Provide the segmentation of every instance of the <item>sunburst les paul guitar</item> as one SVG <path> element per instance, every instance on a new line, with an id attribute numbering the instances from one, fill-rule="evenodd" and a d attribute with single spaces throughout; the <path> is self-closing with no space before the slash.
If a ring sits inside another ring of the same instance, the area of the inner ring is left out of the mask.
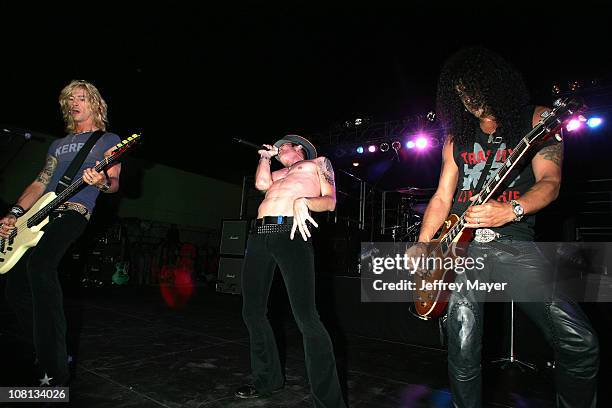
<path id="1" fill-rule="evenodd" d="M 511 172 L 531 147 L 554 134 L 557 139 L 561 142 L 561 135 L 555 131 L 571 118 L 584 109 L 583 104 L 575 100 L 559 99 L 554 104 L 553 110 L 542 112 L 540 122 L 524 136 L 501 167 L 489 178 L 480 191 L 476 200 L 470 203 L 470 207 L 476 205 L 481 205 L 489 201 Z M 418 316 L 423 319 L 438 317 L 442 315 L 446 307 L 449 293 L 440 282 L 454 282 L 455 274 L 452 269 L 439 269 L 423 270 L 414 275 L 415 285 L 414 298 L 415 310 Z M 462 215 L 452 214 L 447 218 L 428 247 L 426 257 L 447 259 L 459 256 L 457 249 L 464 248 L 473 237 L 473 229 L 465 227 L 465 211 Z M 432 290 L 426 289 L 420 290 L 425 287 L 436 288 Z"/>
<path id="2" fill-rule="evenodd" d="M 8 238 L 0 238 L 0 274 L 6 273 L 13 267 L 29 248 L 36 246 L 44 234 L 43 228 L 49 221 L 49 214 L 62 203 L 75 194 L 84 186 L 84 181 L 80 177 L 58 195 L 54 192 L 49 192 L 40 197 L 36 202 L 23 216 L 18 219 L 13 230 Z M 140 140 L 141 136 L 138 134 L 134 134 L 117 144 L 111 154 L 95 166 L 95 170 L 99 172 L 109 167 L 113 164 L 132 146 Z"/>

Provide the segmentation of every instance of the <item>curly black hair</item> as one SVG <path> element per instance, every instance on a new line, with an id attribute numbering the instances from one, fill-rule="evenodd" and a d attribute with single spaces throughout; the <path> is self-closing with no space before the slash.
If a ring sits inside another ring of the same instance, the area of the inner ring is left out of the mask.
<path id="1" fill-rule="evenodd" d="M 529 102 L 530 96 L 521 74 L 499 55 L 488 49 L 481 47 L 468 47 L 460 50 L 447 59 L 442 68 L 438 82 L 436 112 L 444 127 L 447 135 L 456 143 L 463 145 L 473 142 L 475 130 L 479 124 L 479 120 L 466 110 L 457 92 L 456 86 L 461 86 L 463 91 L 472 98 L 476 98 L 479 103 L 487 107 L 487 113 L 495 117 L 497 124 L 497 133 L 503 136 L 505 141 L 514 144 L 522 137 L 521 130 L 524 126 L 520 121 L 521 112 Z"/>

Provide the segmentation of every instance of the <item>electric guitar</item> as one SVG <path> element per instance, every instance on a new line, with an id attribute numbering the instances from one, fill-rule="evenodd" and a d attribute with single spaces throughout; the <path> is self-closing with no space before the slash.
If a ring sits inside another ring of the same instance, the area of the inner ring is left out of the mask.
<path id="1" fill-rule="evenodd" d="M 583 104 L 575 100 L 563 100 L 559 99 L 554 102 L 554 109 L 542 113 L 540 122 L 524 136 L 501 167 L 496 172 L 484 185 L 478 193 L 478 197 L 475 201 L 471 202 L 469 207 L 483 204 L 490 200 L 494 194 L 520 160 L 535 143 L 547 137 L 574 115 L 578 113 L 584 108 Z M 447 304 L 449 292 L 443 289 L 421 290 L 423 283 L 431 288 L 441 288 L 435 283 L 446 282 L 454 282 L 455 274 L 452 269 L 439 268 L 440 264 L 438 261 L 435 269 L 421 271 L 414 275 L 415 285 L 414 297 L 415 309 L 418 317 L 425 319 L 442 315 Z M 466 227 L 465 212 L 460 215 L 452 214 L 446 219 L 437 234 L 437 238 L 431 241 L 426 257 L 439 258 L 457 258 L 458 254 L 458 243 L 465 243 L 464 247 L 473 238 L 474 230 Z M 558 132 L 555 137 L 558 141 L 562 139 Z"/>
<path id="2" fill-rule="evenodd" d="M 130 277 L 128 273 L 129 266 L 129 262 L 120 262 L 115 265 L 116 270 L 112 277 L 112 282 L 117 285 L 126 285 L 128 282 Z"/>
<path id="3" fill-rule="evenodd" d="M 52 191 L 45 194 L 21 217 L 17 219 L 15 226 L 8 238 L 0 238 L 0 275 L 8 272 L 18 261 L 29 248 L 36 246 L 44 234 L 43 228 L 49 221 L 49 213 L 66 201 L 70 197 L 80 190 L 84 183 L 81 177 L 80 177 L 58 195 Z M 111 154 L 95 166 L 95 170 L 99 172 L 113 164 L 132 146 L 139 141 L 141 136 L 138 134 L 134 134 L 117 144 Z"/>

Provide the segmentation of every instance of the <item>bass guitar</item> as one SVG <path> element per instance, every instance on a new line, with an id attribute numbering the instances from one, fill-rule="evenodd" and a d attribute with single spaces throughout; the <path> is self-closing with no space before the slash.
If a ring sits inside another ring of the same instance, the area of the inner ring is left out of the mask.
<path id="1" fill-rule="evenodd" d="M 8 238 L 0 238 L 0 274 L 6 273 L 13 267 L 29 248 L 36 246 L 44 234 L 43 228 L 49 221 L 49 214 L 82 188 L 84 183 L 80 177 L 58 195 L 52 191 L 45 194 L 37 200 L 31 208 L 21 217 L 17 221 L 14 228 Z M 134 134 L 117 144 L 111 154 L 95 166 L 95 170 L 99 172 L 109 167 L 113 164 L 132 146 L 139 141 L 141 136 L 138 134 Z"/>

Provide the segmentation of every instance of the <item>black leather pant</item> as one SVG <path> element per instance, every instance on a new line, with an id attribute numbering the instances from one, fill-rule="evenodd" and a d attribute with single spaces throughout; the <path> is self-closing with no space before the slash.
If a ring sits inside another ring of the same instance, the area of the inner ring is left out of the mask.
<path id="1" fill-rule="evenodd" d="M 29 250 L 7 274 L 6 299 L 15 312 L 27 339 L 33 343 L 40 366 L 40 377 L 46 376 L 53 378 L 52 384 L 61 384 L 69 380 L 69 375 L 66 340 L 66 322 L 63 306 L 63 296 L 57 269 L 62 258 L 71 245 L 85 230 L 87 221 L 85 217 L 74 211 L 67 211 L 59 217 L 57 213 L 51 213 L 50 221 L 43 229 L 45 233 L 37 246 Z"/>
<path id="2" fill-rule="evenodd" d="M 478 276 L 468 273 L 457 275 L 456 283 L 477 279 L 492 282 L 508 282 L 506 294 L 516 299 L 525 299 L 525 292 L 535 301 L 515 303 L 539 328 L 554 351 L 556 363 L 555 381 L 557 393 L 556 397 L 557 407 L 596 407 L 597 376 L 599 361 L 599 350 L 597 337 L 586 316 L 577 304 L 545 288 L 550 286 L 543 284 L 547 280 L 550 266 L 533 242 L 515 242 L 510 245 L 519 251 L 518 255 L 490 247 L 485 244 L 472 243 L 469 250 L 470 257 L 486 256 L 485 269 L 478 272 Z M 460 292 L 453 292 L 449 300 L 447 320 L 448 346 L 448 370 L 454 407 L 481 407 L 481 358 L 483 318 L 483 292 L 465 289 Z"/>
<path id="3" fill-rule="evenodd" d="M 242 276 L 243 304 L 243 317 L 250 334 L 250 345 L 251 363 L 255 386 L 261 394 L 266 394 L 283 386 L 284 380 L 280 364 L 279 355 L 273 332 L 267 317 L 268 297 L 277 264 L 284 280 L 294 317 L 303 337 L 307 373 L 312 393 L 313 405 L 318 408 L 344 408 L 345 406 L 338 378 L 332 343 L 327 331 L 321 322 L 315 305 L 315 281 L 314 254 L 311 238 L 306 243 L 298 233 L 293 240 L 289 240 L 289 232 L 249 235 Z"/>

